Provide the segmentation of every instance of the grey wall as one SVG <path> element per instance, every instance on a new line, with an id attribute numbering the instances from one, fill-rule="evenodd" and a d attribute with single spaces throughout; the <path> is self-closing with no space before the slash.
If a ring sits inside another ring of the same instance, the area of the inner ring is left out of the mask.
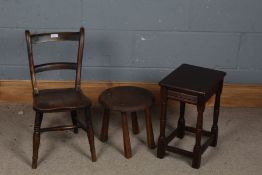
<path id="1" fill-rule="evenodd" d="M 219 69 L 227 72 L 226 82 L 237 83 L 262 83 L 262 0 L 256 0 L 25 0 L 0 0 L 0 79 L 29 79 L 27 56 L 24 35 L 24 30 L 29 29 L 33 32 L 65 31 L 78 30 L 80 26 L 86 27 L 86 42 L 83 72 L 83 79 L 92 80 L 133 81 L 156 82 L 182 63 L 188 63 L 206 67 Z M 58 44 L 50 47 L 36 48 L 38 62 L 49 61 L 52 55 L 58 58 L 65 56 L 69 61 L 76 47 L 66 42 L 64 50 Z M 66 79 L 73 77 L 67 72 L 54 72 L 54 75 L 44 74 L 40 75 L 41 79 L 50 78 Z M 50 50 L 63 51 L 59 54 Z"/>

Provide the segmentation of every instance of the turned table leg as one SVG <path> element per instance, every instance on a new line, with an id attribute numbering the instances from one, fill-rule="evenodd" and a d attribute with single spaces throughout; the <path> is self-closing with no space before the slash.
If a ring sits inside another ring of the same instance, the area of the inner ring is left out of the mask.
<path id="1" fill-rule="evenodd" d="M 185 120 L 184 116 L 185 110 L 185 102 L 180 102 L 180 116 L 178 121 L 177 128 L 178 132 L 177 137 L 182 139 L 184 137 L 185 131 Z"/>
<path id="2" fill-rule="evenodd" d="M 160 135 L 158 141 L 157 157 L 159 158 L 163 158 L 165 154 L 166 147 L 165 136 L 166 119 L 167 102 L 167 88 L 163 87 L 161 87 L 161 107 L 160 124 Z"/>
<path id="3" fill-rule="evenodd" d="M 218 127 L 217 122 L 218 124 L 218 119 L 220 108 L 220 99 L 223 86 L 223 82 L 222 80 L 216 93 L 216 95 L 214 109 L 213 120 L 213 124 L 211 130 L 211 134 L 214 135 L 214 139 L 212 143 L 211 142 L 211 146 L 215 146 L 214 147 L 217 145 L 218 135 Z"/>
<path id="4" fill-rule="evenodd" d="M 203 121 L 203 114 L 205 107 L 205 105 L 203 104 L 198 104 L 197 107 L 198 114 L 197 118 L 196 131 L 196 140 L 193 152 L 193 158 L 192 167 L 198 169 L 200 167 L 201 161 L 201 153 L 202 155 L 201 148 L 201 139 L 202 135 Z"/>

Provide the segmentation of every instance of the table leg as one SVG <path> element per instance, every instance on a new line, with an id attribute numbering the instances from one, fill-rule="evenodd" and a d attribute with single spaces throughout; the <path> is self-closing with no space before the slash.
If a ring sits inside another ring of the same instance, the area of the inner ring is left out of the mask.
<path id="1" fill-rule="evenodd" d="M 211 134 L 214 135 L 214 139 L 212 143 L 211 142 L 211 146 L 215 146 L 214 147 L 217 145 L 218 135 L 218 127 L 217 122 L 218 124 L 218 119 L 220 108 L 220 99 L 223 86 L 223 82 L 222 80 L 216 93 L 216 95 L 214 109 L 213 120 L 213 124 L 211 130 Z"/>
<path id="2" fill-rule="evenodd" d="M 185 120 L 184 116 L 185 110 L 185 102 L 180 102 L 180 115 L 177 126 L 177 130 L 178 132 L 177 137 L 182 139 L 184 137 L 185 131 Z"/>
<path id="3" fill-rule="evenodd" d="M 160 124 L 160 135 L 158 141 L 157 157 L 159 158 L 163 158 L 165 154 L 166 147 L 165 136 L 166 119 L 167 102 L 167 88 L 163 87 L 161 87 L 161 107 Z"/>
<path id="4" fill-rule="evenodd" d="M 200 167 L 201 161 L 201 139 L 202 135 L 203 121 L 203 113 L 205 108 L 205 104 L 198 104 L 197 107 L 198 114 L 197 118 L 196 131 L 196 140 L 193 152 L 193 158 L 192 167 L 198 169 Z"/>

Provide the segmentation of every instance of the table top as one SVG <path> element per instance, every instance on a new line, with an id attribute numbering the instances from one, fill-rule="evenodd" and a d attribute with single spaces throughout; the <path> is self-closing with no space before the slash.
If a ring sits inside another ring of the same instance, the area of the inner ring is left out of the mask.
<path id="1" fill-rule="evenodd" d="M 210 89 L 211 90 L 221 82 L 226 74 L 225 72 L 206 68 L 196 66 L 187 64 L 183 64 L 180 66 L 163 79 L 159 82 L 159 85 L 162 86 L 176 90 L 180 90 L 185 92 L 189 92 L 198 94 L 203 95 L 210 93 Z"/>
<path id="2" fill-rule="evenodd" d="M 116 87 L 110 88 L 102 92 L 102 93 L 99 97 L 99 102 L 101 103 L 107 108 L 111 110 L 123 112 L 133 112 L 141 110 L 143 110 L 149 107 L 153 104 L 154 98 L 153 94 L 149 91 L 143 88 L 131 86 L 120 86 Z"/>

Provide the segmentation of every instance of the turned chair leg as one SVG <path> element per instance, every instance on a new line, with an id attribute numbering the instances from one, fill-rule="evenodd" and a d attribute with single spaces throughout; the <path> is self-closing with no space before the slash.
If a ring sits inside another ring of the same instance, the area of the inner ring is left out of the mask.
<path id="1" fill-rule="evenodd" d="M 95 162 L 96 160 L 96 154 L 95 147 L 94 138 L 94 134 L 92 124 L 91 113 L 90 109 L 87 109 L 86 107 L 85 112 L 86 126 L 87 130 L 87 134 L 89 142 L 90 147 L 91 157 L 92 161 Z"/>
<path id="2" fill-rule="evenodd" d="M 38 153 L 40 142 L 40 132 L 41 124 L 43 117 L 43 113 L 41 112 L 36 111 L 35 120 L 34 128 L 33 139 L 33 151 L 32 164 L 32 168 L 35 169 L 37 168 Z"/>
<path id="3" fill-rule="evenodd" d="M 108 135 L 109 121 L 109 117 L 110 113 L 109 109 L 104 109 L 104 111 L 102 125 L 100 137 L 100 139 L 102 142 L 106 142 L 108 139 Z"/>
<path id="4" fill-rule="evenodd" d="M 145 108 L 145 121 L 146 125 L 147 139 L 148 147 L 152 149 L 155 148 L 154 136 L 153 131 L 152 122 L 151 113 L 148 107 L 146 110 Z"/>
<path id="5" fill-rule="evenodd" d="M 132 130 L 133 134 L 138 134 L 139 132 L 139 127 L 137 117 L 137 113 L 136 112 L 132 112 L 131 114 L 132 124 Z"/>
<path id="6" fill-rule="evenodd" d="M 184 102 L 180 102 L 180 115 L 177 126 L 177 130 L 178 132 L 177 137 L 182 139 L 184 137 L 185 133 L 185 120 L 184 116 L 185 110 L 185 104 Z"/>
<path id="7" fill-rule="evenodd" d="M 78 134 L 76 133 L 78 133 L 78 129 L 77 116 L 77 111 L 73 110 L 75 111 L 71 111 L 71 116 L 72 122 L 75 127 L 74 129 L 74 133 Z"/>
<path id="8" fill-rule="evenodd" d="M 124 149 L 124 153 L 126 158 L 131 158 L 132 156 L 131 146 L 130 141 L 128 127 L 128 123 L 127 114 L 124 112 L 121 113 L 122 117 L 122 125 L 123 135 Z"/>

